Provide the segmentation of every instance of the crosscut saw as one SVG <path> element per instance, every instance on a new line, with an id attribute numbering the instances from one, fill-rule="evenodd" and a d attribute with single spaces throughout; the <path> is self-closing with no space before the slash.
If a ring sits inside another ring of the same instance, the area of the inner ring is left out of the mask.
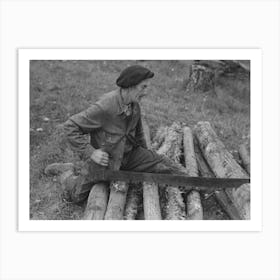
<path id="1" fill-rule="evenodd" d="M 90 179 L 94 182 L 105 181 L 122 181 L 130 183 L 139 183 L 146 182 L 158 184 L 161 186 L 167 185 L 170 186 L 177 186 L 184 187 L 186 190 L 191 189 L 205 190 L 208 189 L 216 189 L 237 188 L 242 185 L 250 182 L 250 178 L 219 178 L 197 177 L 191 177 L 183 175 L 166 174 L 158 173 L 132 172 L 130 171 L 112 170 L 105 169 L 101 170 L 97 170 L 90 175 Z"/>

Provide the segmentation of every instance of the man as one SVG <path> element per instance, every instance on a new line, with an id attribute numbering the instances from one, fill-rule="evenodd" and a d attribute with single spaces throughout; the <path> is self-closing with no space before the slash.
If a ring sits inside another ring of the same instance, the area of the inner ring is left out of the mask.
<path id="1" fill-rule="evenodd" d="M 141 111 L 139 102 L 143 97 L 147 95 L 147 90 L 151 79 L 155 74 L 148 69 L 138 65 L 133 65 L 122 71 L 116 82 L 118 89 L 104 95 L 96 103 L 86 110 L 71 117 L 65 124 L 65 131 L 72 148 L 80 154 L 81 158 L 85 161 L 85 165 L 80 175 L 76 177 L 70 174 L 63 179 L 63 183 L 71 200 L 77 203 L 84 201 L 88 196 L 93 184 L 90 180 L 89 174 L 101 168 L 107 168 L 115 170 L 119 169 L 140 172 L 150 172 L 175 173 L 184 174 L 184 168 L 181 166 L 172 162 L 165 157 L 159 155 L 152 151 L 148 150 L 144 136 L 141 117 Z M 90 134 L 90 142 L 84 139 L 84 134 Z"/>

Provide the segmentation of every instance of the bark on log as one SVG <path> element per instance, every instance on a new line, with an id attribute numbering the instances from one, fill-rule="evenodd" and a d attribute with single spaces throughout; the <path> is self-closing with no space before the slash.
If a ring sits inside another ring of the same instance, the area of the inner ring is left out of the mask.
<path id="1" fill-rule="evenodd" d="M 179 164 L 181 155 L 181 151 L 183 139 L 182 132 L 182 126 L 177 123 L 173 123 L 171 127 L 168 129 L 167 134 L 165 140 L 162 145 L 158 151 L 158 153 L 166 156 L 175 162 Z M 166 216 L 165 219 L 172 220 L 177 220 L 186 219 L 186 215 L 185 206 L 181 190 L 177 187 L 173 187 L 167 186 L 165 190 L 167 201 L 165 207 Z"/>
<path id="2" fill-rule="evenodd" d="M 163 127 L 163 126 L 158 129 L 156 134 L 153 140 L 152 147 L 153 150 L 158 150 L 164 141 L 165 137 L 166 137 L 168 129 L 168 127 Z"/>
<path id="3" fill-rule="evenodd" d="M 153 183 L 143 182 L 143 202 L 144 214 L 145 220 L 161 220 L 162 218 L 159 199 L 159 194 L 158 185 Z M 143 122 L 143 127 L 145 135 L 147 145 L 149 149 L 151 148 L 150 131 L 148 126 L 146 122 Z"/>
<path id="4" fill-rule="evenodd" d="M 138 208 L 140 204 L 142 192 L 141 190 L 142 186 L 141 184 L 130 184 L 128 191 L 125 208 L 124 215 L 124 219 L 127 220 L 135 220 L 138 212 Z"/>
<path id="5" fill-rule="evenodd" d="M 218 138 L 215 132 L 211 127 L 209 122 L 200 122 L 195 126 L 195 131 L 199 144 L 204 156 L 212 170 L 217 177 L 228 178 L 248 178 L 248 176 L 238 163 L 234 160 L 232 156 L 226 149 L 224 145 Z M 238 210 L 239 214 L 242 219 L 250 219 L 250 184 L 245 184 L 236 189 L 231 189 L 225 190 L 231 200 Z"/>
<path id="6" fill-rule="evenodd" d="M 88 199 L 86 208 L 84 212 L 83 219 L 88 220 L 103 220 L 104 218 L 107 206 L 108 198 L 108 184 L 102 183 L 98 183 L 93 186 L 93 187 L 90 192 Z"/>
<path id="7" fill-rule="evenodd" d="M 240 220 L 241 218 L 237 209 L 229 198 L 225 191 L 223 190 L 217 190 L 219 191 L 215 191 L 215 198 L 220 206 L 231 220 Z M 202 177 L 215 177 L 209 166 L 203 157 L 202 153 L 198 145 L 198 140 L 197 142 L 196 136 L 194 141 L 195 145 L 195 152 L 198 165 L 199 172 Z M 208 191 L 209 195 L 211 195 L 212 190 Z"/>
<path id="8" fill-rule="evenodd" d="M 128 184 L 125 182 L 117 181 L 115 182 L 111 182 L 110 189 L 110 194 L 106 212 L 105 215 L 105 220 L 123 220 L 124 210 L 125 207 L 128 188 Z"/>
<path id="9" fill-rule="evenodd" d="M 239 153 L 242 163 L 242 164 L 247 172 L 248 172 L 249 175 L 250 173 L 250 156 L 245 144 L 241 144 L 243 145 L 240 145 L 239 149 Z"/>
<path id="10" fill-rule="evenodd" d="M 184 127 L 183 129 L 184 151 L 185 162 L 186 174 L 189 176 L 198 176 L 198 168 L 196 159 L 194 149 L 193 137 L 191 129 L 188 127 Z M 187 196 L 187 220 L 202 220 L 203 218 L 203 208 L 201 202 L 200 195 L 198 191 L 192 190 Z"/>

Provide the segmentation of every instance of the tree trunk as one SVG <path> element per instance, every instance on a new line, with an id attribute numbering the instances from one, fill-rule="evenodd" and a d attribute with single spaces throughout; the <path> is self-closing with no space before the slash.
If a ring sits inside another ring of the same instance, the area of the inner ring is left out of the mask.
<path id="1" fill-rule="evenodd" d="M 181 125 L 177 123 L 173 123 L 171 127 L 168 130 L 166 135 L 165 140 L 162 145 L 158 151 L 158 153 L 166 156 L 175 162 L 180 164 L 180 158 L 182 154 L 181 149 L 183 140 L 182 133 L 182 129 Z M 165 190 L 166 200 L 165 210 L 166 216 L 165 218 L 169 220 L 175 220 L 186 219 L 186 215 L 185 206 L 183 199 L 181 190 L 177 187 L 171 186 L 173 187 L 167 186 Z"/>
<path id="2" fill-rule="evenodd" d="M 200 122 L 195 126 L 195 131 L 199 144 L 204 156 L 212 170 L 217 177 L 224 178 L 248 178 L 248 176 L 238 163 L 234 160 L 232 156 L 226 149 L 224 145 L 218 138 L 216 134 L 211 127 L 209 122 Z M 250 219 L 250 184 L 245 184 L 236 189 L 227 189 L 226 192 L 238 210 L 239 214 L 242 219 Z"/>
<path id="3" fill-rule="evenodd" d="M 114 182 L 111 182 L 110 189 L 110 195 L 105 216 L 105 220 L 123 220 L 124 210 L 125 207 L 128 188 L 128 184 L 125 182 L 118 181 Z"/>
<path id="4" fill-rule="evenodd" d="M 144 214 L 145 220 L 160 220 L 162 219 L 160 206 L 158 185 L 153 183 L 143 182 L 143 202 Z M 143 122 L 143 127 L 145 135 L 147 145 L 149 149 L 151 148 L 151 144 L 149 127 L 148 126 L 146 122 Z"/>
<path id="5" fill-rule="evenodd" d="M 249 175 L 250 173 L 250 157 L 247 149 L 245 144 L 241 144 L 243 145 L 240 145 L 239 150 L 239 154 L 242 161 L 242 164 L 247 172 L 248 172 Z"/>
<path id="6" fill-rule="evenodd" d="M 240 220 L 241 218 L 237 209 L 229 198 L 225 191 L 223 190 L 218 190 L 214 192 L 216 200 L 220 206 L 224 211 L 230 219 L 236 220 Z M 214 177 L 214 175 L 209 166 L 203 157 L 202 153 L 198 145 L 197 139 L 195 137 L 195 150 L 198 166 L 199 171 L 202 177 Z M 211 195 L 212 190 L 208 190 L 208 198 L 207 198 L 209 201 Z"/>
<path id="7" fill-rule="evenodd" d="M 196 159 L 194 149 L 193 137 L 191 129 L 188 127 L 184 127 L 183 131 L 184 147 L 184 154 L 185 160 L 186 174 L 189 176 L 197 177 L 198 175 L 198 168 Z M 201 204 L 201 202 L 200 195 L 198 191 L 192 190 L 187 196 L 187 219 L 190 220 L 203 220 L 203 208 Z"/>
<path id="8" fill-rule="evenodd" d="M 93 187 L 90 192 L 87 203 L 86 210 L 85 208 L 83 219 L 88 220 L 103 220 L 105 215 L 108 199 L 108 184 L 102 183 L 98 183 L 93 186 Z"/>

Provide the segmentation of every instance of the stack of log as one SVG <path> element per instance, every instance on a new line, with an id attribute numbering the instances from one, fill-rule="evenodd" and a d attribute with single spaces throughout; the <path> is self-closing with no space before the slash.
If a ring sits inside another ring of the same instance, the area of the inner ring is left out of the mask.
<path id="1" fill-rule="evenodd" d="M 109 188 L 105 183 L 100 183 L 93 186 L 89 196 L 83 219 L 128 220 L 142 219 L 149 220 L 159 220 L 163 219 L 182 220 L 201 220 L 204 218 L 203 207 L 203 199 L 209 195 L 209 193 L 204 193 L 193 190 L 186 192 L 183 188 L 171 186 L 159 186 L 153 183 L 145 182 L 139 185 L 128 184 L 124 182 L 112 182 Z M 240 150 L 241 159 L 247 172 L 235 161 L 233 157 L 226 149 L 208 122 L 199 122 L 192 131 L 190 128 L 179 123 L 175 123 L 168 127 L 161 127 L 154 138 L 153 144 L 151 141 L 148 127 L 145 122 L 144 127 L 148 147 L 172 159 L 176 164 L 181 166 L 184 173 L 189 176 L 232 178 L 248 178 L 250 163 L 246 147 L 242 146 Z M 236 189 L 229 189 L 216 191 L 212 191 L 218 204 L 227 214 L 230 219 L 250 219 L 250 184 L 245 184 Z"/>

